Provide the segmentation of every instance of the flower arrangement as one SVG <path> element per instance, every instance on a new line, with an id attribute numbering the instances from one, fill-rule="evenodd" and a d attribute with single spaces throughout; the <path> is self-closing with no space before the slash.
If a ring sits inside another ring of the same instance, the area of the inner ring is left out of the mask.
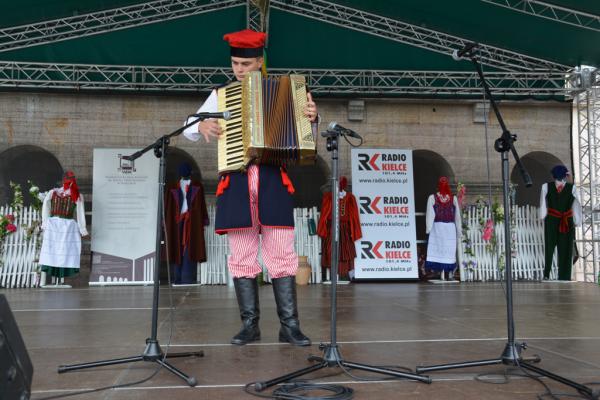
<path id="1" fill-rule="evenodd" d="M 29 189 L 29 193 L 31 196 L 32 200 L 31 205 L 36 211 L 41 212 L 41 210 L 44 198 L 45 198 L 46 192 L 42 193 L 40 193 L 40 191 L 39 187 L 35 185 L 32 181 L 28 180 Z"/>
<path id="2" fill-rule="evenodd" d="M 474 260 L 469 260 L 467 261 L 462 261 L 462 264 L 465 269 L 469 271 L 474 271 L 477 265 L 477 262 Z"/>
<path id="3" fill-rule="evenodd" d="M 26 239 L 29 241 L 35 238 L 36 239 L 35 260 L 33 260 L 37 263 L 41 247 L 42 223 L 42 216 L 41 216 L 43 201 L 45 197 L 46 193 L 40 193 L 40 189 L 32 181 L 28 180 L 29 189 L 29 193 L 31 197 L 31 206 L 36 212 L 36 218 L 32 220 L 30 224 L 25 227 Z"/>
<path id="4" fill-rule="evenodd" d="M 490 242 L 494 235 L 494 222 L 492 219 L 488 219 L 485 224 L 482 228 L 482 239 L 487 242 Z"/>
<path id="5" fill-rule="evenodd" d="M 13 214 L 7 214 L 5 215 L 0 215 L 0 242 L 3 242 L 6 237 L 10 234 L 16 232 L 17 228 L 15 224 L 15 218 Z"/>
<path id="6" fill-rule="evenodd" d="M 12 203 L 11 201 L 10 208 L 12 213 L 0 215 L 0 253 L 1 255 L 5 242 L 6 238 L 17 231 L 17 225 L 15 224 L 16 216 L 23 206 L 23 196 L 22 191 L 20 185 L 10 182 L 10 186 L 14 193 Z M 0 257 L 0 266 L 2 265 L 2 261 Z"/>
<path id="7" fill-rule="evenodd" d="M 0 266 L 1 268 L 3 263 L 2 260 L 2 255 L 5 241 L 7 237 L 17 231 L 17 226 L 13 223 L 15 222 L 15 218 L 13 214 L 7 214 L 5 215 L 0 215 Z"/>
<path id="8" fill-rule="evenodd" d="M 457 188 L 457 194 L 456 194 L 459 207 L 461 210 L 463 209 L 464 201 L 466 194 L 466 187 L 463 183 L 459 182 L 458 181 Z"/>
<path id="9" fill-rule="evenodd" d="M 462 224 L 461 228 L 462 232 L 462 243 L 464 243 L 464 254 L 470 256 L 474 257 L 475 255 L 473 251 L 472 242 L 469 235 L 469 228 L 467 219 L 468 215 L 468 211 L 466 207 L 461 210 Z"/>
<path id="10" fill-rule="evenodd" d="M 473 251 L 472 244 L 471 240 L 469 236 L 469 228 L 467 220 L 468 218 L 468 206 L 464 202 L 466 194 L 466 186 L 459 181 L 457 185 L 457 200 L 460 208 L 462 225 L 461 227 L 462 237 L 462 243 L 464 243 L 464 254 L 468 256 L 474 257 L 475 255 Z"/>
<path id="11" fill-rule="evenodd" d="M 496 259 L 498 269 L 502 274 L 506 265 L 504 249 L 497 236 L 496 231 L 497 226 L 504 223 L 504 207 L 502 203 L 497 200 L 490 203 L 482 196 L 478 196 L 474 203 L 470 205 L 464 204 L 464 198 L 466 191 L 466 186 L 460 183 L 457 186 L 457 199 L 461 207 L 462 223 L 462 233 L 463 253 L 466 259 L 462 261 L 462 266 L 468 270 L 474 270 L 477 266 L 477 262 L 469 258 L 475 257 L 473 245 L 469 236 L 469 211 L 474 212 L 478 219 L 475 227 L 479 226 L 479 231 L 486 252 Z M 517 255 L 517 222 L 516 215 L 512 207 L 510 207 L 510 214 L 511 230 L 510 234 L 511 244 L 511 257 L 514 259 Z M 509 198 L 514 200 L 515 185 L 511 185 L 511 193 Z"/>
<path id="12" fill-rule="evenodd" d="M 13 191 L 13 199 L 10 205 L 13 211 L 13 213 L 17 214 L 22 210 L 23 206 L 23 195 L 21 185 L 13 182 L 10 182 L 10 186 Z"/>
<path id="13" fill-rule="evenodd" d="M 496 223 L 503 222 L 504 220 L 504 207 L 498 201 L 494 201 L 492 205 L 492 214 L 493 222 Z"/>
<path id="14" fill-rule="evenodd" d="M 463 224 L 463 232 L 462 242 L 465 244 L 464 249 L 464 254 L 469 256 L 474 257 L 475 255 L 473 251 L 471 239 L 465 233 L 465 231 L 468 231 L 468 226 L 466 229 L 464 226 L 467 224 Z"/>

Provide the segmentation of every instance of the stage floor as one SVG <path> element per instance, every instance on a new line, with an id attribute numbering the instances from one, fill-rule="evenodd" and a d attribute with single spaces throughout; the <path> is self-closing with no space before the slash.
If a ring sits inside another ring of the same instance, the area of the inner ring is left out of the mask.
<path id="1" fill-rule="evenodd" d="M 314 343 L 310 348 L 299 348 L 277 342 L 278 324 L 271 286 L 260 288 L 262 341 L 253 345 L 235 346 L 229 344 L 230 337 L 240 328 L 234 289 L 223 286 L 161 289 L 159 320 L 159 341 L 164 348 L 169 341 L 171 322 L 169 308 L 171 298 L 175 307 L 170 352 L 204 350 L 204 358 L 173 359 L 172 364 L 198 379 L 198 387 L 190 388 L 172 374 L 162 370 L 149 381 L 137 386 L 74 397 L 89 399 L 170 399 L 252 399 L 242 390 L 245 384 L 256 380 L 263 381 L 311 364 L 305 359 L 311 354 L 321 355 L 317 344 L 329 341 L 330 311 L 329 286 L 317 285 L 298 287 L 301 327 Z M 439 285 L 419 283 L 362 283 L 338 287 L 338 340 L 343 357 L 349 361 L 378 365 L 406 367 L 500 357 L 506 341 L 506 308 L 502 286 L 498 283 Z M 137 363 L 83 370 L 59 375 L 56 371 L 59 365 L 139 355 L 150 332 L 152 287 L 97 287 L 72 289 L 5 290 L 34 366 L 33 399 L 80 390 L 137 381 L 153 373 L 156 363 Z M 530 346 L 524 356 L 541 355 L 541 367 L 579 382 L 600 381 L 600 287 L 592 284 L 518 283 L 514 285 L 516 336 Z M 312 374 L 315 381 L 335 382 L 354 388 L 356 399 L 536 399 L 545 389 L 538 381 L 513 376 L 507 384 L 484 383 L 474 379 L 481 374 L 504 374 L 505 366 L 489 366 L 432 373 L 433 384 L 405 381 L 386 381 L 375 375 L 354 370 L 356 376 L 380 379 L 367 382 L 357 382 L 334 367 Z M 555 392 L 575 394 L 574 390 L 548 379 L 543 379 Z M 498 383 L 503 377 L 486 375 L 481 377 Z"/>

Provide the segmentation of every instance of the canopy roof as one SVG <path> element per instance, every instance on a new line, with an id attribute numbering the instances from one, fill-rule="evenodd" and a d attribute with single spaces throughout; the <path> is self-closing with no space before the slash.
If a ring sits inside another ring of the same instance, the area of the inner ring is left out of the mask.
<path id="1" fill-rule="evenodd" d="M 508 95 L 547 96 L 556 98 L 563 83 L 564 73 L 579 65 L 600 65 L 600 2 L 589 0 L 555 0 L 542 2 L 535 0 L 468 0 L 457 2 L 442 0 L 409 0 L 397 1 L 375 0 L 271 0 L 268 22 L 268 67 L 275 71 L 305 70 L 317 90 L 334 93 L 412 95 L 424 94 L 467 95 L 477 88 L 473 67 L 469 61 L 454 61 L 450 54 L 471 41 L 481 43 L 481 58 L 486 72 L 499 74 L 491 86 Z M 243 0 L 157 1 L 142 3 L 131 0 L 21 0 L 3 5 L 0 17 L 0 85 L 6 87 L 35 87 L 173 90 L 205 90 L 224 79 L 229 60 L 228 48 L 222 37 L 224 33 L 246 28 L 249 5 Z M 164 78 L 157 78 L 147 87 L 134 79 L 133 67 L 155 74 L 156 67 L 163 67 Z M 109 66 L 129 66 L 128 78 L 103 76 Z M 87 72 L 67 77 L 69 68 L 63 64 L 77 64 L 70 69 L 96 69 L 97 78 Z M 447 90 L 427 91 L 427 87 L 447 88 Z M 197 79 L 188 75 L 195 73 L 204 76 Z M 347 75 L 342 81 L 334 76 Z"/>

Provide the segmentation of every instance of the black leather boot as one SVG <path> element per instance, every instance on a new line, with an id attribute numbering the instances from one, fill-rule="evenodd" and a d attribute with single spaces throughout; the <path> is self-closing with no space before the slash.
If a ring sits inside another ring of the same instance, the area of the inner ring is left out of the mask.
<path id="1" fill-rule="evenodd" d="M 297 305 L 296 284 L 294 275 L 287 277 L 272 279 L 272 283 L 277 307 L 277 311 L 280 319 L 281 326 L 279 334 L 279 342 L 288 342 L 297 346 L 309 346 L 311 343 L 310 339 L 303 334 L 300 329 L 298 317 Z"/>
<path id="2" fill-rule="evenodd" d="M 260 315 L 258 291 L 258 284 L 256 278 L 252 279 L 246 278 L 235 278 L 233 279 L 242 322 L 242 328 L 239 333 L 234 336 L 231 340 L 231 344 L 242 345 L 255 341 L 260 340 L 260 330 L 258 324 Z"/>

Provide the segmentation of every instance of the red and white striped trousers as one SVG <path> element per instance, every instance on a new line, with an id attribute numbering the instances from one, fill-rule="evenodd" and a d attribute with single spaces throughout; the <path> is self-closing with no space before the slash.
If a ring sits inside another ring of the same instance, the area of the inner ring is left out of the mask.
<path id="1" fill-rule="evenodd" d="M 259 173 L 258 166 L 252 164 L 248 170 L 249 187 L 252 227 L 248 228 L 228 231 L 227 235 L 229 243 L 230 253 L 228 260 L 228 266 L 231 276 L 235 278 L 253 278 L 263 271 L 257 258 L 260 245 L 262 258 L 271 278 L 279 278 L 289 276 L 295 276 L 298 265 L 298 258 L 294 248 L 294 228 L 277 228 L 260 225 L 258 215 L 258 187 Z"/>

